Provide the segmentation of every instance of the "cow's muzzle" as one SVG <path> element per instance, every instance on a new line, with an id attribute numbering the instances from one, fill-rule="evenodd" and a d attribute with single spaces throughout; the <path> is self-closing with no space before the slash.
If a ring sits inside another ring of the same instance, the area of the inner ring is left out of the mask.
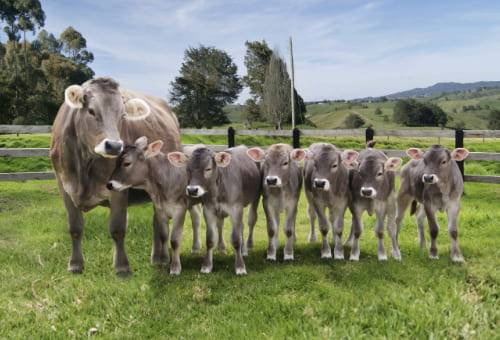
<path id="1" fill-rule="evenodd" d="M 110 180 L 106 185 L 106 187 L 108 190 L 121 191 L 128 189 L 130 187 L 129 185 L 125 185 L 115 180 Z"/>
<path id="2" fill-rule="evenodd" d="M 325 191 L 329 191 L 330 187 L 330 183 L 328 179 L 323 179 L 316 178 L 313 182 L 313 187 L 317 189 L 321 189 Z"/>
<path id="3" fill-rule="evenodd" d="M 96 153 L 104 157 L 113 158 L 117 157 L 123 150 L 123 146 L 124 144 L 122 140 L 115 140 L 107 139 L 107 138 L 103 140 L 94 148 L 95 153 Z"/>
<path id="4" fill-rule="evenodd" d="M 422 177 L 422 182 L 425 184 L 434 184 L 438 182 L 439 180 L 438 176 L 434 174 L 424 174 Z"/>
<path id="5" fill-rule="evenodd" d="M 188 185 L 186 188 L 186 194 L 191 197 L 198 198 L 204 195 L 206 191 L 200 186 L 198 185 Z"/>
<path id="6" fill-rule="evenodd" d="M 280 177 L 276 176 L 266 176 L 265 181 L 268 186 L 278 187 L 281 186 L 282 183 Z"/>
<path id="7" fill-rule="evenodd" d="M 377 192 L 374 188 L 370 187 L 361 187 L 360 191 L 360 195 L 363 197 L 368 198 L 373 198 L 375 197 Z"/>

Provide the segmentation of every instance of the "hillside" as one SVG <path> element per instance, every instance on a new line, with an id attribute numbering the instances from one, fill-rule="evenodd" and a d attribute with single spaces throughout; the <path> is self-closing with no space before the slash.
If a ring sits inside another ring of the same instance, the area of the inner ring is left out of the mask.
<path id="1" fill-rule="evenodd" d="M 409 90 L 395 93 L 384 96 L 389 99 L 415 98 L 420 97 L 432 97 L 450 93 L 472 91 L 476 91 L 483 88 L 500 88 L 500 81 L 482 81 L 478 82 L 468 83 L 444 82 L 437 83 L 431 86 L 423 88 L 416 88 Z"/>

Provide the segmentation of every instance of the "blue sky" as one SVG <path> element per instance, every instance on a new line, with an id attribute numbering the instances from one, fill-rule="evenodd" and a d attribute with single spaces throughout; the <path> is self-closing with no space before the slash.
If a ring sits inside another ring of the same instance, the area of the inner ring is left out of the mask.
<path id="1" fill-rule="evenodd" d="M 247 73 L 243 63 L 245 41 L 265 39 L 272 48 L 277 48 L 286 56 L 288 36 L 293 36 L 295 53 L 296 87 L 306 100 L 317 100 L 327 98 L 357 98 L 371 95 L 375 96 L 416 87 L 424 87 L 440 81 L 459 81 L 500 80 L 500 1 L 432 1 L 382 0 L 378 1 L 338 0 L 323 1 L 319 0 L 248 0 L 244 1 L 216 0 L 171 1 L 167 0 L 83 0 L 77 1 L 41 0 L 47 17 L 45 29 L 58 34 L 70 24 L 87 37 L 88 47 L 96 55 L 92 66 L 97 75 L 113 76 L 124 86 L 165 97 L 168 93 L 171 82 L 178 73 L 186 47 L 202 44 L 215 46 L 228 52 L 237 63 L 239 75 Z M 248 96 L 248 91 L 243 91 L 240 102 Z"/>

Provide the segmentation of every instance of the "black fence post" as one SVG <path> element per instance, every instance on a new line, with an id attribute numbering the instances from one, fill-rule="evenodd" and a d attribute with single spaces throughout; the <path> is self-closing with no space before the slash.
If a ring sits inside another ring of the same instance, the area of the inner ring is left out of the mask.
<path id="1" fill-rule="evenodd" d="M 370 127 L 368 127 L 365 132 L 365 142 L 368 143 L 368 142 L 373 140 L 374 138 L 374 133 L 375 131 Z"/>
<path id="2" fill-rule="evenodd" d="M 298 128 L 294 128 L 292 131 L 292 142 L 293 148 L 300 148 L 300 131 Z"/>
<path id="3" fill-rule="evenodd" d="M 235 147 L 235 130 L 231 125 L 228 129 L 227 134 L 227 143 L 229 148 L 234 147 Z"/>
<path id="4" fill-rule="evenodd" d="M 461 128 L 460 130 L 455 130 L 455 148 L 460 148 L 464 147 L 464 132 Z M 464 161 L 457 161 L 457 164 L 461 173 L 463 180 L 464 178 Z"/>

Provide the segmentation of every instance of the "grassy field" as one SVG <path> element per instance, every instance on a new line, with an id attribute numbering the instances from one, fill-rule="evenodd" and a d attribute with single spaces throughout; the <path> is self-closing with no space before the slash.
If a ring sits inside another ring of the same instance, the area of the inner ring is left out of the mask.
<path id="1" fill-rule="evenodd" d="M 267 239 L 262 208 L 256 228 L 256 247 L 246 260 L 248 277 L 236 277 L 233 273 L 233 253 L 215 255 L 214 274 L 200 275 L 201 255 L 190 255 L 191 230 L 189 221 L 185 226 L 182 260 L 183 270 L 180 276 L 172 277 L 164 270 L 149 265 L 151 238 L 152 209 L 149 204 L 130 208 L 126 246 L 134 275 L 126 279 L 116 277 L 112 268 L 112 242 L 107 230 L 108 211 L 100 207 L 85 215 L 86 226 L 83 245 L 87 268 L 82 275 L 72 275 L 65 270 L 70 249 L 70 238 L 67 232 L 65 212 L 54 181 L 37 181 L 22 183 L 0 183 L 0 321 L 1 338 L 46 338 L 85 337 L 91 333 L 107 338 L 181 337 L 186 338 L 430 338 L 497 338 L 499 321 L 500 237 L 498 231 L 500 186 L 476 184 L 466 184 L 459 237 L 466 262 L 462 265 L 451 264 L 449 256 L 449 243 L 445 226 L 439 237 L 440 260 L 430 261 L 426 252 L 418 247 L 415 220 L 407 216 L 400 238 L 403 263 L 398 263 L 391 259 L 386 263 L 377 262 L 376 239 L 373 232 L 373 218 L 365 217 L 365 230 L 361 242 L 361 258 L 359 263 L 326 261 L 320 260 L 319 243 L 307 244 L 308 221 L 305 211 L 305 200 L 301 198 L 297 226 L 296 260 L 292 263 L 269 263 L 264 259 Z M 229 240 L 229 229 L 226 223 L 225 236 Z M 439 220 L 444 227 L 445 221 L 442 214 Z"/>

